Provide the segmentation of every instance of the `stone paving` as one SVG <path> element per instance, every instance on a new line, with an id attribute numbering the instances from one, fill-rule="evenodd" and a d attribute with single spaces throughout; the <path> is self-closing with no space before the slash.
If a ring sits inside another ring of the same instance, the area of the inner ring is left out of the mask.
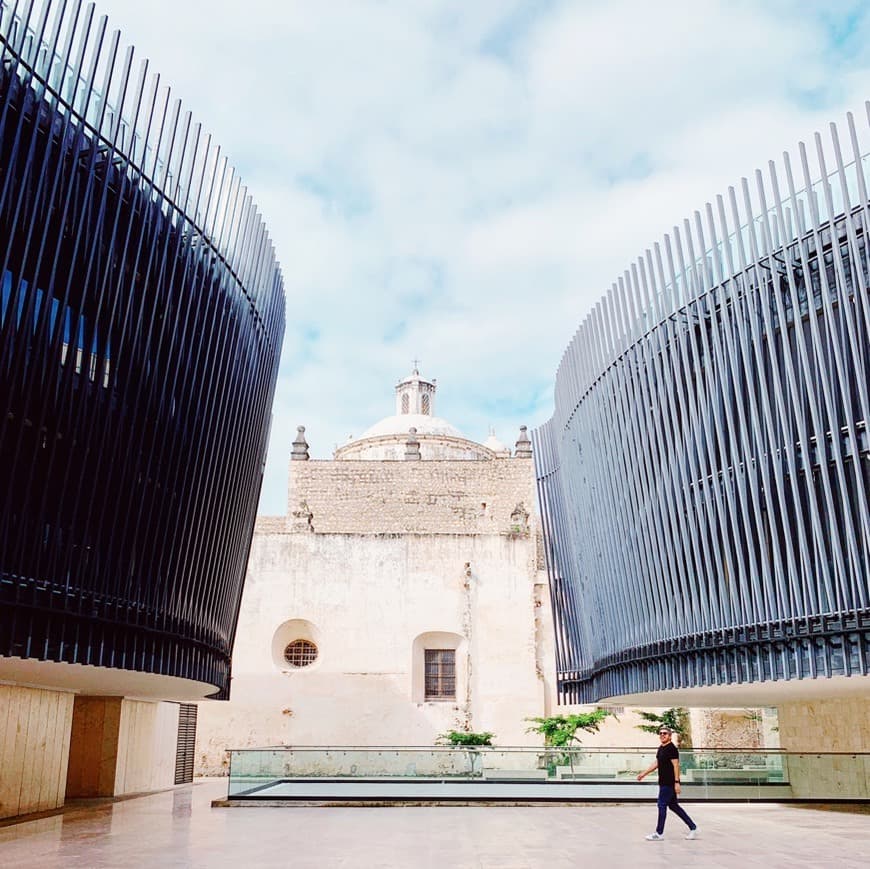
<path id="1" fill-rule="evenodd" d="M 644 841 L 655 822 L 655 805 L 593 805 L 525 807 L 456 807 L 211 808 L 211 800 L 225 795 L 226 780 L 207 780 L 172 791 L 113 803 L 68 809 L 64 814 L 0 828 L 0 867 L 15 867 L 292 867 L 296 869 L 376 869 L 380 867 L 470 869 L 564 869 L 571 867 L 789 867 L 870 867 L 870 815 L 777 804 L 685 804 L 699 825 L 700 839 L 686 842 L 684 825 L 670 817 L 664 842 Z"/>

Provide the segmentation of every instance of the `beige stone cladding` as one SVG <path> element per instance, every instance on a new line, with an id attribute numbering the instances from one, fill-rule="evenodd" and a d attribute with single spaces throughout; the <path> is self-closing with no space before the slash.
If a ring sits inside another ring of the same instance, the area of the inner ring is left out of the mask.
<path id="1" fill-rule="evenodd" d="M 0 684 L 0 819 L 28 813 L 54 809 L 63 805 L 66 788 L 69 743 L 74 697 L 72 693 Z"/>
<path id="2" fill-rule="evenodd" d="M 805 752 L 859 752 L 870 753 L 870 729 L 867 725 L 870 720 L 870 677 L 850 677 L 864 686 L 864 695 L 848 696 L 780 703 L 778 707 L 780 740 L 783 750 Z"/>
<path id="3" fill-rule="evenodd" d="M 291 515 L 304 506 L 311 513 L 313 530 L 317 533 L 485 533 L 507 534 L 526 530 L 511 517 L 519 504 L 530 515 L 534 510 L 534 480 L 531 460 L 514 458 L 473 461 L 376 462 L 359 460 L 291 462 L 288 506 Z"/>
<path id="4" fill-rule="evenodd" d="M 178 703 L 133 700 L 120 697 L 76 696 L 72 721 L 66 790 L 70 797 L 118 796 L 170 787 L 174 784 L 179 712 Z"/>
<path id="5" fill-rule="evenodd" d="M 175 703 L 142 701 L 125 699 L 122 706 L 118 738 L 118 762 L 115 783 L 115 795 L 145 792 L 174 786 L 179 720 L 179 705 Z"/>
<path id="6" fill-rule="evenodd" d="M 855 695 L 781 703 L 778 707 L 781 747 L 790 752 L 799 752 L 788 757 L 788 772 L 795 797 L 822 799 L 853 799 L 867 801 L 870 797 L 870 728 L 866 725 L 870 721 L 869 676 L 855 676 Z"/>

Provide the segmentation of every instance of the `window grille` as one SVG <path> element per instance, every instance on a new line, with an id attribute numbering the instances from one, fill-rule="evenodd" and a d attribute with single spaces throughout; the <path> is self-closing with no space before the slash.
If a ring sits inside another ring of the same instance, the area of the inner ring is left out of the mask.
<path id="1" fill-rule="evenodd" d="M 402 410 L 402 414 L 409 414 L 409 396 L 403 393 L 401 402 Z"/>
<path id="2" fill-rule="evenodd" d="M 292 642 L 285 647 L 284 654 L 285 661 L 290 667 L 299 668 L 311 665 L 316 659 L 318 655 L 318 651 L 315 644 L 307 640 L 300 639 Z"/>
<path id="3" fill-rule="evenodd" d="M 425 668 L 425 700 L 455 700 L 456 696 L 455 677 L 455 649 L 426 649 L 424 658 Z"/>
<path id="4" fill-rule="evenodd" d="M 431 411 L 430 396 L 424 393 L 421 397 L 421 406 L 422 414 L 429 415 Z"/>

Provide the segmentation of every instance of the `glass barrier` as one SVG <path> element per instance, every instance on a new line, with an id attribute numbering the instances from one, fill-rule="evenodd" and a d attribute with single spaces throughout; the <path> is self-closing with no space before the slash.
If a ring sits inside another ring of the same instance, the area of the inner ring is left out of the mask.
<path id="1" fill-rule="evenodd" d="M 637 774 L 648 768 L 654 757 L 654 750 L 641 748 L 592 749 L 582 747 L 567 749 L 540 748 L 436 747 L 402 748 L 398 747 L 273 747 L 230 751 L 230 775 L 228 799 L 251 795 L 278 782 L 291 780 L 324 781 L 328 780 L 385 781 L 466 781 L 614 783 L 636 783 Z M 788 785 L 788 755 L 779 751 L 685 749 L 681 751 L 681 775 L 684 786 L 753 785 Z"/>

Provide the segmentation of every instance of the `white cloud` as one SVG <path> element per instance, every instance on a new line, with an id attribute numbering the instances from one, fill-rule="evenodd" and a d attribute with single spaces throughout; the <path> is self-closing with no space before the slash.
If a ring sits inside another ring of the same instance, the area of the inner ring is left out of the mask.
<path id="1" fill-rule="evenodd" d="M 555 367 L 581 319 L 630 263 L 671 226 L 745 175 L 851 108 L 866 126 L 863 101 L 870 93 L 870 18 L 862 3 L 726 0 L 505 3 L 498 0 L 416 0 L 230 3 L 223 0 L 98 0 L 98 9 L 136 45 L 231 157 L 266 218 L 282 266 L 288 302 L 287 333 L 274 411 L 273 436 L 260 510 L 274 514 L 284 509 L 287 459 L 297 423 L 306 424 L 314 455 L 326 458 L 333 447 L 392 411 L 392 387 L 419 355 L 424 373 L 439 378 L 438 411 L 471 436 L 483 439 L 492 423 L 503 441 L 513 443 L 520 423 L 538 424 L 548 416 Z"/>

